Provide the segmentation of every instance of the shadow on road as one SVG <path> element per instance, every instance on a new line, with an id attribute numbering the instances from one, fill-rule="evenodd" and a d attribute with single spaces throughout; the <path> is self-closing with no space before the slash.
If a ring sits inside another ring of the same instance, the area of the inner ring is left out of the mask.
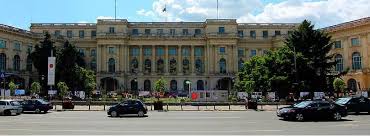
<path id="1" fill-rule="evenodd" d="M 108 116 L 106 117 L 113 118 L 145 118 L 149 116 L 147 115 L 142 116 L 144 117 L 140 117 L 136 115 L 123 115 L 125 116 L 116 117 Z"/>
<path id="2" fill-rule="evenodd" d="M 370 113 L 365 113 L 367 112 L 363 113 L 350 113 L 347 115 L 358 116 L 360 115 L 361 116 L 370 116 Z"/>
<path id="3" fill-rule="evenodd" d="M 20 114 L 48 114 L 52 112 L 45 112 L 47 113 L 41 112 L 43 113 L 30 112 L 23 112 Z"/>
<path id="4" fill-rule="evenodd" d="M 301 122 L 341 122 L 354 121 L 352 120 L 346 119 L 342 119 L 337 121 L 335 120 L 305 120 Z M 280 119 L 278 120 L 289 122 L 299 122 L 301 121 L 292 120 L 288 120 Z"/>

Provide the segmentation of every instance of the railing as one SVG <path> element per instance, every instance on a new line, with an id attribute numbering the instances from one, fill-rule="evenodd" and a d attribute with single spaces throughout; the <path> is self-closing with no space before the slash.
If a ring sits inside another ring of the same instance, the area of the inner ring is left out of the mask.
<path id="1" fill-rule="evenodd" d="M 96 26 L 96 23 L 31 23 L 31 27 L 38 26 L 38 27 L 49 26 Z"/>

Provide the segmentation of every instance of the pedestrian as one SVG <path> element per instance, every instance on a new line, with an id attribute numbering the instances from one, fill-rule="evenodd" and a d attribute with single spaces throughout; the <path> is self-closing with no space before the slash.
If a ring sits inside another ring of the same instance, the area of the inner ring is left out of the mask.
<path id="1" fill-rule="evenodd" d="M 247 111 L 248 107 L 248 99 L 249 98 L 245 97 L 245 108 Z"/>

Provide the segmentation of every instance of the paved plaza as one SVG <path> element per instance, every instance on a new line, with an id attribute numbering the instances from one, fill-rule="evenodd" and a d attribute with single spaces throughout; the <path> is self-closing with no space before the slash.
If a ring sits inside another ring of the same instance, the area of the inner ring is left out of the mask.
<path id="1" fill-rule="evenodd" d="M 299 122 L 283 121 L 276 117 L 275 112 L 269 111 L 188 111 L 174 111 L 164 112 L 150 111 L 147 117 L 139 118 L 135 116 L 127 116 L 119 118 L 109 118 L 104 111 L 72 111 L 56 112 L 54 111 L 46 114 L 23 114 L 19 116 L 0 116 L 0 132 L 5 135 L 10 134 L 42 134 L 55 135 L 82 134 L 89 135 L 93 134 L 102 135 L 125 135 L 140 134 L 144 135 L 149 134 L 153 135 L 158 134 L 169 134 L 173 135 L 177 134 L 186 135 L 190 134 L 227 135 L 240 134 L 238 135 L 251 134 L 337 134 L 343 135 L 356 134 L 370 134 L 370 115 L 351 115 L 345 118 L 341 121 L 317 121 Z"/>

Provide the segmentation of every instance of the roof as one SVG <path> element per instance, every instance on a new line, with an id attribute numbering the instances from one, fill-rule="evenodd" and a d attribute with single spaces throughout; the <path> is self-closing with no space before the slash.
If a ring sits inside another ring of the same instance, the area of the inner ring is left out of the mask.
<path id="1" fill-rule="evenodd" d="M 367 17 L 363 18 L 347 22 L 331 26 L 323 28 L 322 29 L 322 30 L 330 32 L 334 32 L 336 31 L 348 29 L 364 25 L 370 24 L 370 17 Z"/>

